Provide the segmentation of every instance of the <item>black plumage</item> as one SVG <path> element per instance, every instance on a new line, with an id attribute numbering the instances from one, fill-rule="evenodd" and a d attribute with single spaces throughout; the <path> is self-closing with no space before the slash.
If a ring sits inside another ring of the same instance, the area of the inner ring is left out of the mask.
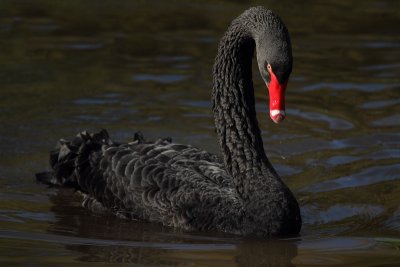
<path id="1" fill-rule="evenodd" d="M 212 98 L 215 123 L 223 159 L 190 145 L 175 144 L 168 138 L 146 142 L 140 132 L 136 134 L 131 142 L 122 144 L 112 142 L 105 130 L 95 134 L 83 132 L 71 141 L 60 140 L 58 148 L 49 155 L 52 172 L 37 174 L 37 179 L 44 183 L 72 187 L 86 195 L 82 205 L 93 210 L 113 213 L 120 217 L 161 223 L 167 226 L 178 227 L 187 230 L 214 230 L 245 235 L 257 235 L 264 236 L 297 234 L 302 226 L 298 203 L 291 192 L 280 178 L 266 157 L 254 106 L 254 93 L 251 68 L 252 58 L 255 49 L 261 74 L 268 85 L 270 76 L 265 71 L 265 64 L 273 64 L 279 81 L 286 81 L 291 73 L 292 61 L 290 39 L 286 27 L 279 18 L 269 10 L 262 7 L 257 7 L 249 9 L 233 21 L 221 40 L 215 62 Z"/>

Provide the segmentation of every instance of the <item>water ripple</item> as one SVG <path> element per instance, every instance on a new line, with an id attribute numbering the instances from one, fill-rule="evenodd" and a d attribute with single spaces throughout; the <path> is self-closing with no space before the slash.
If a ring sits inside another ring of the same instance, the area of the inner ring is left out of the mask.
<path id="1" fill-rule="evenodd" d="M 152 75 L 154 74 L 137 74 L 131 77 L 135 81 L 141 81 L 139 82 L 145 81 L 149 81 L 161 83 L 166 84 L 175 83 L 180 82 L 187 79 L 189 77 L 188 75 L 174 74 Z"/>
<path id="2" fill-rule="evenodd" d="M 393 164 L 395 165 L 381 166 L 375 166 L 364 170 L 351 176 L 347 176 L 332 180 L 314 184 L 308 186 L 298 191 L 305 192 L 323 192 L 336 190 L 345 188 L 354 187 L 358 187 L 386 181 L 394 180 L 399 179 L 400 168 L 400 164 Z"/>
<path id="3" fill-rule="evenodd" d="M 360 158 L 353 156 L 348 156 L 344 155 L 346 156 L 334 156 L 329 158 L 326 162 L 330 165 L 335 166 L 343 164 L 347 164 L 358 160 Z"/>
<path id="4" fill-rule="evenodd" d="M 362 44 L 361 46 L 367 48 L 377 49 L 388 48 L 400 48 L 400 44 L 397 42 L 385 42 L 379 41 L 381 42 L 367 42 Z"/>
<path id="5" fill-rule="evenodd" d="M 322 210 L 318 207 L 313 205 L 307 205 L 302 207 L 302 211 L 304 222 L 311 225 L 318 224 L 323 224 L 340 221 L 357 215 L 365 214 L 369 217 L 375 217 L 385 211 L 384 207 L 377 205 L 355 204 L 350 204 L 346 205 L 342 204 L 336 204 L 326 209 Z"/>
<path id="6" fill-rule="evenodd" d="M 95 50 L 100 49 L 104 47 L 104 45 L 100 43 L 75 43 L 71 44 L 67 44 L 63 46 L 65 49 L 76 50 Z"/>
<path id="7" fill-rule="evenodd" d="M 359 69 L 363 70 L 367 70 L 378 71 L 392 69 L 398 69 L 400 68 L 400 64 L 399 63 L 395 63 L 393 64 L 384 64 L 374 65 L 362 67 Z"/>
<path id="8" fill-rule="evenodd" d="M 360 105 L 358 107 L 366 109 L 374 109 L 385 108 L 396 105 L 400 103 L 400 99 L 391 99 L 389 100 L 383 100 L 367 102 Z"/>
<path id="9" fill-rule="evenodd" d="M 328 123 L 330 129 L 341 130 L 349 130 L 355 127 L 354 126 L 351 122 L 350 122 L 343 119 L 336 118 L 320 113 L 306 111 L 302 111 L 298 109 L 289 109 L 289 112 L 293 113 L 295 115 L 307 120 L 312 121 L 322 121 Z"/>
<path id="10" fill-rule="evenodd" d="M 95 98 L 83 98 L 73 101 L 74 104 L 81 105 L 101 105 L 114 104 L 119 102 L 119 100 L 115 99 L 96 98 Z"/>
<path id="11" fill-rule="evenodd" d="M 398 87 L 400 86 L 400 84 L 392 84 L 370 83 L 366 84 L 348 83 L 316 83 L 318 84 L 314 84 L 307 86 L 305 86 L 301 89 L 304 91 L 314 91 L 324 89 L 328 89 L 340 91 L 341 90 L 354 90 L 366 92 L 373 92 L 380 91 L 393 88 Z"/>
<path id="12" fill-rule="evenodd" d="M 154 242 L 136 241 L 114 240 L 103 239 L 85 238 L 41 233 L 9 231 L 0 230 L 0 237 L 3 238 L 23 240 L 41 241 L 54 243 L 68 245 L 84 245 L 107 246 L 125 246 L 135 248 L 154 248 L 172 250 L 185 250 L 183 251 L 191 250 L 195 251 L 210 250 L 230 250 L 235 249 L 236 245 L 227 243 L 216 244 L 214 243 L 194 244 L 188 243 L 170 243 Z"/>
<path id="13" fill-rule="evenodd" d="M 376 126 L 386 127 L 389 126 L 399 126 L 400 124 L 400 114 L 394 114 L 394 115 L 386 117 L 376 120 L 371 123 L 371 125 Z"/>

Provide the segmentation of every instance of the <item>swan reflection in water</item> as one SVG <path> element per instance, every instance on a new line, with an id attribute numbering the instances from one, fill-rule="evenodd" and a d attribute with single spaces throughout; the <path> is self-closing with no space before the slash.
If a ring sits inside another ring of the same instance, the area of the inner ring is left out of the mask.
<path id="1" fill-rule="evenodd" d="M 138 222 L 117 218 L 113 215 L 96 215 L 81 206 L 81 196 L 70 189 L 60 189 L 50 197 L 52 204 L 51 210 L 55 215 L 55 220 L 46 231 L 63 239 L 66 248 L 79 256 L 75 259 L 84 262 L 127 263 L 153 265 L 172 266 L 192 264 L 204 264 L 210 266 L 292 266 L 291 261 L 297 254 L 297 245 L 295 241 L 271 239 L 254 239 L 214 232 L 186 232 L 152 223 Z"/>

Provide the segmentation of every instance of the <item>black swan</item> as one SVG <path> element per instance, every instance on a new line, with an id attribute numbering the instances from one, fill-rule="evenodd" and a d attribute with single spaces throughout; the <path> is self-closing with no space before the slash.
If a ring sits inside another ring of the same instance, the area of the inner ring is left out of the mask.
<path id="1" fill-rule="evenodd" d="M 94 134 L 83 132 L 71 141 L 60 140 L 57 149 L 50 154 L 51 171 L 37 174 L 38 181 L 48 184 L 65 186 L 74 188 L 84 195 L 83 206 L 96 212 L 109 212 L 124 218 L 160 223 L 166 226 L 177 227 L 186 230 L 210 230 L 245 235 L 267 236 L 276 235 L 294 235 L 299 233 L 301 226 L 301 218 L 298 204 L 293 194 L 280 178 L 266 156 L 256 116 L 252 78 L 252 58 L 255 50 L 260 73 L 269 90 L 270 98 L 270 116 L 275 123 L 284 119 L 284 95 L 288 79 L 292 69 L 292 56 L 290 39 L 287 29 L 279 17 L 269 10 L 262 7 L 254 7 L 247 10 L 233 21 L 220 41 L 213 71 L 213 82 L 212 101 L 216 127 L 223 160 L 212 154 L 191 146 L 174 143 L 168 138 L 162 139 L 152 142 L 145 141 L 140 133 L 136 133 L 132 142 L 122 144 L 111 141 L 105 130 Z"/>

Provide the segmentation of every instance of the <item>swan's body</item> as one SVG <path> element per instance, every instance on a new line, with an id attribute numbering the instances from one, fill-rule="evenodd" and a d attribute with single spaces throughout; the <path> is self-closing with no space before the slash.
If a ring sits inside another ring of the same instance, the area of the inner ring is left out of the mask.
<path id="1" fill-rule="evenodd" d="M 154 142 L 145 142 L 141 136 L 137 134 L 132 143 L 118 144 L 111 141 L 105 131 L 95 134 L 80 133 L 72 142 L 61 141 L 58 149 L 52 153 L 50 163 L 54 172 L 38 174 L 38 179 L 43 182 L 73 187 L 85 194 L 84 206 L 93 210 L 108 211 L 123 217 L 161 223 L 165 225 L 191 230 L 215 230 L 246 235 L 259 235 L 263 236 L 296 234 L 300 231 L 301 219 L 297 202 L 293 195 L 276 173 L 265 154 L 254 107 L 254 92 L 251 76 L 251 61 L 255 47 L 261 74 L 270 88 L 285 83 L 290 75 L 292 63 L 290 41 L 286 28 L 279 18 L 270 11 L 261 7 L 256 7 L 248 10 L 234 20 L 221 40 L 214 67 L 213 108 L 216 126 L 223 159 L 191 146 L 176 144 L 167 139 L 161 139 Z M 277 122 L 284 118 L 283 107 L 278 105 L 278 109 L 271 113 L 271 117 Z M 273 72 L 267 73 L 267 63 L 270 70 L 272 65 Z"/>

